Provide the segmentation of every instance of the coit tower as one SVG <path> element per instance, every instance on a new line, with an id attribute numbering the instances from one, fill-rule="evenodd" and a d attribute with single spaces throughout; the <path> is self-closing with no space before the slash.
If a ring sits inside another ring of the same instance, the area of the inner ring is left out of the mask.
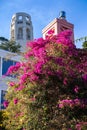
<path id="1" fill-rule="evenodd" d="M 33 40 L 33 28 L 31 18 L 32 17 L 28 14 L 23 12 L 19 12 L 19 13 L 14 14 L 12 17 L 10 31 L 10 39 L 13 41 L 15 41 L 21 45 L 21 51 L 24 51 L 26 46 L 26 43 L 29 41 Z"/>

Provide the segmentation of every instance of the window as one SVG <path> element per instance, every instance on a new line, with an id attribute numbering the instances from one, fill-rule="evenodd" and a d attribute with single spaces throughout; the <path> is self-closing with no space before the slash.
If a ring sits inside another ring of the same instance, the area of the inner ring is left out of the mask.
<path id="1" fill-rule="evenodd" d="M 30 18 L 28 17 L 26 17 L 26 24 L 29 25 L 30 25 Z"/>
<path id="2" fill-rule="evenodd" d="M 63 31 L 67 30 L 68 28 L 64 26 L 61 26 L 60 30 Z"/>
<path id="3" fill-rule="evenodd" d="M 17 24 L 22 24 L 24 22 L 22 21 L 18 21 Z"/>
<path id="4" fill-rule="evenodd" d="M 25 23 L 28 25 L 30 25 L 30 23 L 28 22 Z"/>
<path id="5" fill-rule="evenodd" d="M 26 17 L 26 21 L 30 21 L 29 17 Z"/>
<path id="6" fill-rule="evenodd" d="M 2 63 L 2 75 L 5 75 L 9 67 L 16 64 L 16 62 L 8 59 L 3 58 Z"/>
<path id="7" fill-rule="evenodd" d="M 5 109 L 3 105 L 3 103 L 5 100 L 5 96 L 7 91 L 3 90 L 1 90 L 1 109 Z"/>
<path id="8" fill-rule="evenodd" d="M 20 16 L 19 15 L 18 20 L 22 20 L 22 16 Z"/>
<path id="9" fill-rule="evenodd" d="M 18 28 L 18 39 L 23 39 L 23 28 Z"/>
<path id="10" fill-rule="evenodd" d="M 30 40 L 30 31 L 27 27 L 26 32 L 26 39 L 29 40 Z"/>

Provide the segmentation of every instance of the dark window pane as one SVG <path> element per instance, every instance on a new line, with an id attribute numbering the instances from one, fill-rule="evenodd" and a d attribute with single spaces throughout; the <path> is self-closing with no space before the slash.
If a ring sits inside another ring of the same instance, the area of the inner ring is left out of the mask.
<path id="1" fill-rule="evenodd" d="M 2 75 L 5 75 L 9 67 L 16 64 L 16 62 L 8 59 L 3 58 L 2 69 Z"/>
<path id="2" fill-rule="evenodd" d="M 1 90 L 1 109 L 5 109 L 3 105 L 3 103 L 5 100 L 5 95 L 7 91 L 3 90 Z"/>

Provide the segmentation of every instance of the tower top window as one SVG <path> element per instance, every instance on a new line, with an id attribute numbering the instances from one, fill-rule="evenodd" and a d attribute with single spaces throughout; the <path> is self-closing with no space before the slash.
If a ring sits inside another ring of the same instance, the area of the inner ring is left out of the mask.
<path id="1" fill-rule="evenodd" d="M 18 18 L 19 20 L 23 20 L 21 19 L 24 17 L 20 16 Z"/>
<path id="2" fill-rule="evenodd" d="M 26 17 L 26 21 L 30 21 L 29 17 Z"/>
<path id="3" fill-rule="evenodd" d="M 19 28 L 18 29 L 18 39 L 23 39 L 23 28 L 21 27 Z"/>

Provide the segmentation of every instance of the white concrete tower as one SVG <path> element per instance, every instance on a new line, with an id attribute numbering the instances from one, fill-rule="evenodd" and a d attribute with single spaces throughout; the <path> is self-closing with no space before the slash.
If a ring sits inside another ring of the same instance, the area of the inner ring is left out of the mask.
<path id="1" fill-rule="evenodd" d="M 31 17 L 30 15 L 23 12 L 19 12 L 19 13 L 14 14 L 12 17 L 10 31 L 11 38 L 10 39 L 17 42 L 18 44 L 19 42 L 22 47 L 21 50 L 22 51 L 25 49 L 26 45 L 27 42 L 33 40 L 33 28 L 32 24 Z"/>

